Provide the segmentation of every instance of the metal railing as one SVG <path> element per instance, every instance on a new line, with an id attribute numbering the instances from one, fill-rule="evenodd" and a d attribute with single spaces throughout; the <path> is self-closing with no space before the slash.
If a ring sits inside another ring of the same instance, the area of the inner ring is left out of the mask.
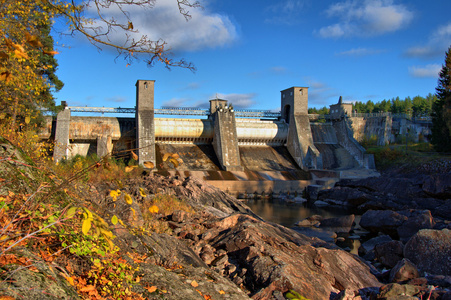
<path id="1" fill-rule="evenodd" d="M 206 116 L 210 115 L 210 109 L 205 109 L 189 107 L 174 107 L 164 106 L 159 109 L 154 109 L 154 114 L 165 115 L 189 115 Z M 95 107 L 69 106 L 66 108 L 71 110 L 71 112 L 94 113 L 126 113 L 133 114 L 136 112 L 136 108 L 125 108 L 117 107 L 119 108 L 103 107 Z M 281 113 L 268 110 L 235 109 L 235 117 L 246 118 L 277 118 L 281 116 Z"/>

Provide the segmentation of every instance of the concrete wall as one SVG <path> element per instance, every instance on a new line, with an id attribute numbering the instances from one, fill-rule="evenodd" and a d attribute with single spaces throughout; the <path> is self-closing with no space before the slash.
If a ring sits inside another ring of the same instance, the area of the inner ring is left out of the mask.
<path id="1" fill-rule="evenodd" d="M 406 133 L 411 142 L 417 142 L 423 139 L 423 141 L 427 141 L 427 137 L 431 134 L 429 123 L 416 123 L 404 118 L 394 118 L 391 116 L 376 116 L 372 117 L 352 117 L 348 118 L 349 125 L 352 129 L 354 138 L 359 142 L 370 142 L 375 143 L 380 146 L 401 142 L 401 140 L 405 139 Z"/>

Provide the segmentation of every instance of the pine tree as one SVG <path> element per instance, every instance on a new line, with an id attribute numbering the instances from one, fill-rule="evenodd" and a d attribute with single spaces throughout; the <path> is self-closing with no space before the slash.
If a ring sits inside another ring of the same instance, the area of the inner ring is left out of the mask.
<path id="1" fill-rule="evenodd" d="M 432 143 L 437 152 L 451 152 L 451 46 L 447 52 L 445 58 L 445 63 L 442 67 L 441 71 L 439 75 L 438 85 L 436 89 L 437 100 L 433 103 L 432 112 L 433 125 L 432 130 Z"/>

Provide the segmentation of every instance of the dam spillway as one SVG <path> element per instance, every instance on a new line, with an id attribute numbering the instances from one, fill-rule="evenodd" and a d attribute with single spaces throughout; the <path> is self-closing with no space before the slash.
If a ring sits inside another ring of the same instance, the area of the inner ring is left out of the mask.
<path id="1" fill-rule="evenodd" d="M 55 137 L 55 146 L 54 157 L 55 161 L 79 155 L 95 153 L 99 156 L 133 150 L 138 156 L 138 163 L 152 168 L 157 171 L 186 176 L 196 176 L 208 180 L 231 180 L 224 186 L 230 190 L 232 182 L 236 185 L 237 181 L 246 181 L 248 185 L 263 191 L 288 189 L 301 190 L 307 185 L 312 183 L 312 177 L 332 176 L 339 177 L 343 170 L 350 168 L 373 169 L 370 157 L 349 134 L 347 124 L 341 117 L 330 119 L 328 123 L 315 123 L 307 113 L 308 95 L 308 87 L 294 87 L 281 91 L 281 113 L 266 111 L 235 110 L 227 100 L 219 99 L 210 100 L 210 109 L 154 109 L 154 81 L 139 80 L 136 84 L 137 94 L 137 103 L 135 109 L 124 109 L 128 112 L 135 111 L 135 118 L 93 117 L 71 116 L 71 107 L 67 107 L 54 119 L 49 118 L 46 127 L 41 133 L 41 139 Z M 186 114 L 206 116 L 203 118 L 156 118 L 155 114 L 163 111 L 173 116 L 175 111 Z M 163 158 L 176 154 L 179 162 L 171 165 Z M 109 109 L 116 112 L 122 109 Z"/>

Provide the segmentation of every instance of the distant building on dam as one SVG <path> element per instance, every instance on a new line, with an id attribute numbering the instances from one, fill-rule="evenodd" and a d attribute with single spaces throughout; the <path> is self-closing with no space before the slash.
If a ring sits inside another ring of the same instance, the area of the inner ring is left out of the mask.
<path id="1" fill-rule="evenodd" d="M 45 128 L 40 135 L 43 139 L 55 138 L 54 158 L 56 162 L 79 154 L 84 156 L 94 152 L 100 156 L 134 151 L 138 156 L 138 164 L 157 170 L 187 174 L 202 172 L 204 179 L 271 180 L 311 180 L 311 174 L 344 174 L 346 170 L 370 170 L 375 168 L 372 155 L 366 154 L 365 149 L 355 140 L 351 122 L 346 117 L 348 107 L 340 103 L 334 106 L 330 116 L 325 122 L 316 122 L 317 116 L 308 115 L 308 87 L 292 87 L 281 91 L 281 112 L 249 110 L 237 110 L 227 100 L 219 99 L 210 100 L 210 109 L 186 108 L 154 108 L 154 80 L 137 80 L 136 85 L 136 105 L 134 109 L 122 109 L 98 108 L 103 112 L 134 112 L 136 117 L 103 117 L 71 116 L 72 112 L 97 110 L 94 108 L 67 107 L 54 118 L 49 117 Z M 154 117 L 161 114 L 172 115 L 199 115 L 204 117 L 194 118 Z"/>

